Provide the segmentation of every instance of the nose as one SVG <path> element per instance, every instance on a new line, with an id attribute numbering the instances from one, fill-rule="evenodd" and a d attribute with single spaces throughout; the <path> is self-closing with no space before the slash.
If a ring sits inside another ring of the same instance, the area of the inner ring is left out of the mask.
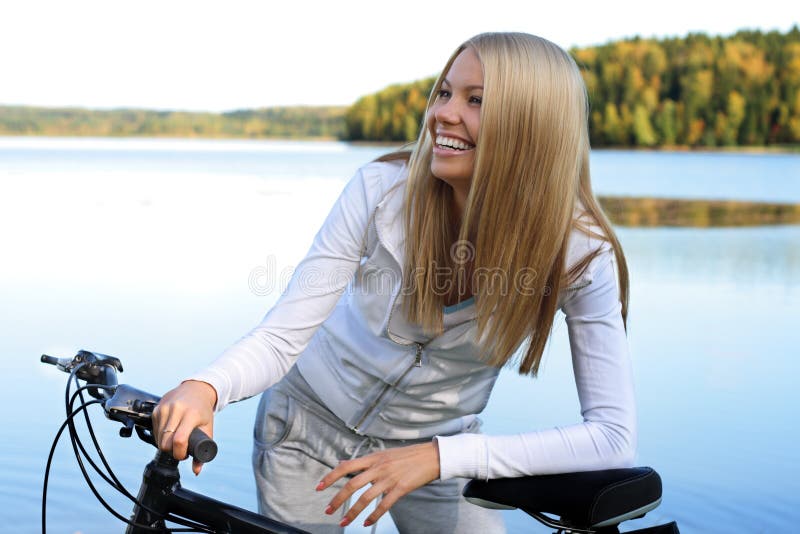
<path id="1" fill-rule="evenodd" d="M 451 98 L 443 102 L 439 102 L 435 110 L 434 115 L 437 121 L 437 122 L 449 124 L 457 124 L 460 120 L 460 109 L 456 99 Z"/>

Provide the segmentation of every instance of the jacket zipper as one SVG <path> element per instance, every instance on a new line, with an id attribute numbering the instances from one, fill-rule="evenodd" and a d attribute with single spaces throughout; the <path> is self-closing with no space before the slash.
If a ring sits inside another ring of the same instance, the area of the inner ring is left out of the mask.
<path id="1" fill-rule="evenodd" d="M 418 342 L 414 342 L 416 349 L 413 363 L 407 368 L 393 384 L 385 384 L 381 391 L 358 421 L 352 428 L 355 433 L 360 434 L 360 427 L 376 408 L 387 392 L 389 388 L 398 384 L 405 378 L 412 369 L 422 367 L 422 356 L 424 345 Z M 380 206 L 377 206 L 371 217 L 371 223 L 375 231 L 377 241 L 387 250 L 397 264 L 401 265 L 397 259 L 382 242 L 381 236 L 377 226 L 376 216 L 377 210 Z M 389 328 L 397 299 L 400 291 L 391 302 L 387 325 L 387 334 L 390 340 L 397 344 L 404 345 L 395 339 Z M 366 242 L 364 249 L 368 249 Z"/>
<path id="2" fill-rule="evenodd" d="M 400 383 L 413 368 L 420 368 L 422 365 L 422 361 L 423 345 L 415 341 L 416 351 L 414 361 L 401 375 L 393 384 L 385 384 L 381 391 L 356 424 L 352 428 L 353 431 L 360 434 L 360 430 L 359 428 L 378 405 L 383 397 L 391 386 L 395 386 Z"/>

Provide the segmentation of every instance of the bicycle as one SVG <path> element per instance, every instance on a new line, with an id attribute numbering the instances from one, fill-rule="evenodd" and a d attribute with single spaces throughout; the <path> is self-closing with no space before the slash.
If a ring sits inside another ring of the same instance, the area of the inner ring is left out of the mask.
<path id="1" fill-rule="evenodd" d="M 65 398 L 67 417 L 57 433 L 50 451 L 45 472 L 42 500 L 42 533 L 46 533 L 46 504 L 48 479 L 54 452 L 64 430 L 68 429 L 77 462 L 85 480 L 94 495 L 111 514 L 128 525 L 126 534 L 143 534 L 155 532 L 232 532 L 248 534 L 310 534 L 305 531 L 252 512 L 186 489 L 181 486 L 177 460 L 170 454 L 158 451 L 153 459 L 145 468 L 141 485 L 136 498 L 124 488 L 105 459 L 95 435 L 86 409 L 92 404 L 100 404 L 107 418 L 121 423 L 120 436 L 129 437 L 135 432 L 141 440 L 155 446 L 152 430 L 151 415 L 160 397 L 117 382 L 117 373 L 123 370 L 121 361 L 113 356 L 81 350 L 72 358 L 61 359 L 46 355 L 41 356 L 41 362 L 54 365 L 70 375 L 67 384 Z M 130 519 L 123 517 L 102 498 L 88 474 L 82 458 L 113 488 L 133 502 L 133 511 Z M 210 462 L 217 454 L 217 444 L 199 429 L 195 429 L 189 439 L 189 455 L 202 462 Z M 83 411 L 90 436 L 105 471 L 89 456 L 77 432 L 73 419 Z M 167 527 L 168 521 L 182 526 L 177 528 Z M 87 401 L 83 394 L 85 390 L 94 400 Z M 78 388 L 70 395 L 73 380 Z M 87 384 L 81 387 L 77 380 L 82 380 Z M 80 398 L 80 405 L 74 409 L 76 400 Z"/>
<path id="2" fill-rule="evenodd" d="M 120 482 L 104 457 L 92 427 L 87 408 L 95 404 L 101 405 L 107 418 L 122 424 L 119 436 L 130 437 L 134 431 L 141 440 L 155 446 L 151 417 L 160 397 L 117 382 L 117 373 L 123 370 L 121 361 L 113 356 L 82 350 L 72 358 L 57 358 L 43 354 L 40 360 L 70 374 L 66 385 L 65 401 L 67 417 L 55 436 L 47 461 L 42 494 L 42 533 L 46 533 L 47 486 L 54 453 L 63 432 L 67 428 L 79 468 L 92 493 L 109 512 L 127 525 L 126 534 L 142 534 L 154 532 L 190 532 L 264 534 L 310 534 L 295 527 L 186 489 L 181 486 L 177 460 L 160 450 L 145 468 L 141 485 L 135 498 Z M 661 479 L 652 468 L 632 468 L 589 472 L 469 482 L 464 490 L 464 498 L 476 505 L 504 509 L 519 508 L 551 528 L 557 528 L 559 533 L 608 534 L 619 532 L 617 526 L 625 520 L 640 517 L 659 505 L 661 498 Z M 100 495 L 86 470 L 84 459 L 103 480 L 134 503 L 130 520 L 112 508 Z M 213 460 L 217 452 L 217 443 L 196 428 L 189 439 L 189 454 L 203 463 Z M 104 471 L 90 456 L 79 436 L 74 420 L 81 412 Z M 673 523 L 634 531 L 639 534 L 678 534 L 677 524 Z M 86 401 L 84 392 L 95 399 Z M 77 390 L 70 393 L 74 381 Z M 546 514 L 560 516 L 559 520 Z M 73 407 L 79 398 L 80 406 Z"/>

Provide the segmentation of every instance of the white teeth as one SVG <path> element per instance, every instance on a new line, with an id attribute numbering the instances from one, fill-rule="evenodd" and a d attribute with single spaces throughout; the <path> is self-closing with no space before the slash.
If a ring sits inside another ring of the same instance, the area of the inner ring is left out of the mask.
<path id="1" fill-rule="evenodd" d="M 443 136 L 439 134 L 436 138 L 436 144 L 440 146 L 448 147 L 460 150 L 465 150 L 474 148 L 474 145 L 468 144 L 460 140 Z"/>

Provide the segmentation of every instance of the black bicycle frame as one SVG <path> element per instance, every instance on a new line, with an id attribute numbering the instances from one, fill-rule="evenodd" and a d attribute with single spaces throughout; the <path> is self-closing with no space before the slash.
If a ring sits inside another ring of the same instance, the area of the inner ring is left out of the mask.
<path id="1" fill-rule="evenodd" d="M 172 514 L 208 527 L 217 532 L 252 534 L 310 534 L 306 531 L 301 530 L 257 514 L 185 489 L 181 487 L 177 461 L 169 454 L 159 451 L 152 462 L 146 466 L 138 497 L 139 504 L 135 505 L 132 520 L 135 525 L 148 526 L 152 529 L 131 525 L 126 529 L 127 534 L 153 534 L 152 528 L 167 530 L 164 519 L 167 514 Z"/>

